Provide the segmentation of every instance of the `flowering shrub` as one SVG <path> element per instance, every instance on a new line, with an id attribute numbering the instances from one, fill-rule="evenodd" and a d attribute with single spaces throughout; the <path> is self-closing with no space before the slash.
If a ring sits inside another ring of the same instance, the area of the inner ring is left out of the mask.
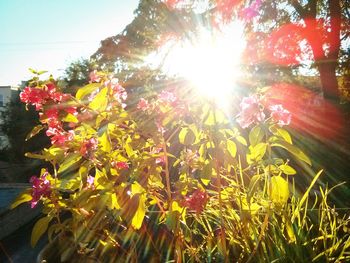
<path id="1" fill-rule="evenodd" d="M 29 137 L 35 136 L 40 130 L 45 130 L 51 141 L 51 146 L 40 153 L 27 153 L 28 157 L 44 159 L 51 164 L 51 168 L 31 180 L 33 187 L 19 197 L 12 207 L 29 200 L 33 208 L 40 200 L 44 205 L 42 218 L 35 224 L 32 235 L 32 246 L 47 231 L 50 240 L 56 237 L 59 243 L 58 248 L 62 261 L 71 260 L 77 256 L 81 258 L 99 258 L 104 262 L 140 260 L 217 261 L 233 258 L 238 261 L 268 261 L 287 258 L 292 248 L 294 258 L 327 259 L 345 259 L 348 245 L 342 244 L 327 251 L 329 244 L 349 237 L 348 232 L 340 238 L 333 224 L 347 225 L 348 220 L 340 221 L 335 213 L 321 219 L 328 221 L 317 230 L 310 228 L 308 196 L 320 173 L 316 175 L 312 184 L 303 196 L 297 197 L 292 185 L 298 170 L 290 165 L 297 160 L 305 166 L 311 166 L 311 161 L 300 149 L 293 145 L 291 135 L 283 127 L 291 123 L 291 114 L 281 105 L 270 105 L 262 93 L 243 98 L 236 118 L 237 126 L 231 116 L 226 116 L 214 102 L 206 102 L 183 96 L 181 88 L 175 91 L 165 90 L 151 98 L 140 98 L 136 105 L 129 104 L 126 90 L 112 77 L 105 73 L 95 71 L 90 74 L 91 82 L 78 90 L 75 96 L 62 93 L 53 79 L 40 82 L 35 78 L 21 94 L 21 100 L 28 105 L 34 106 L 39 113 L 41 124 L 33 129 Z M 326 201 L 327 191 L 323 192 L 321 202 L 314 204 L 328 210 Z M 289 153 L 289 159 L 284 160 L 279 153 L 281 149 Z M 299 253 L 306 248 L 311 254 Z M 258 252 L 259 259 L 253 259 Z"/>

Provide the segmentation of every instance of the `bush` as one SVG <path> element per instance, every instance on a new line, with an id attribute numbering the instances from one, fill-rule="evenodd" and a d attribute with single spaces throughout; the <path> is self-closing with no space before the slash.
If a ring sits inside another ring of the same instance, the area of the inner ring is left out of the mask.
<path id="1" fill-rule="evenodd" d="M 19 197 L 12 207 L 29 200 L 33 208 L 40 200 L 44 205 L 43 216 L 34 226 L 31 240 L 33 247 L 46 230 L 50 241 L 55 240 L 61 261 L 85 261 L 89 258 L 104 262 L 127 261 L 226 261 L 250 262 L 295 261 L 342 261 L 349 258 L 349 219 L 338 215 L 327 203 L 328 188 L 320 188 L 317 195 L 313 194 L 317 180 L 322 172 L 315 174 L 311 185 L 302 193 L 294 188 L 294 176 L 301 176 L 291 165 L 292 158 L 310 170 L 311 162 L 308 156 L 293 144 L 290 134 L 284 127 L 290 123 L 292 116 L 282 105 L 273 105 L 262 91 L 242 99 L 236 120 L 225 114 L 216 101 L 203 98 L 194 100 L 188 87 L 178 87 L 172 90 L 165 90 L 149 98 L 139 98 L 138 105 L 129 105 L 126 90 L 118 84 L 117 80 L 105 73 L 93 71 L 90 75 L 91 82 L 78 90 L 75 96 L 62 93 L 54 80 L 40 81 L 36 76 L 21 94 L 21 101 L 34 106 L 39 113 L 41 124 L 35 127 L 30 137 L 45 129 L 52 145 L 38 153 L 28 153 L 27 156 L 45 160 L 51 164 L 51 169 L 43 169 L 40 175 L 31 178 L 33 187 Z M 289 152 L 290 160 L 281 158 L 280 150 Z"/>

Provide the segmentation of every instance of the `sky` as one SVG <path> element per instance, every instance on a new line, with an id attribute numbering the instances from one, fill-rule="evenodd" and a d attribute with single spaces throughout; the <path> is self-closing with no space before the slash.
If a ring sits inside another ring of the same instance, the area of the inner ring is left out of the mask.
<path id="1" fill-rule="evenodd" d="M 22 81 L 32 77 L 27 68 L 32 68 L 36 70 L 47 70 L 56 77 L 61 76 L 69 63 L 80 58 L 87 58 L 97 50 L 101 40 L 121 32 L 132 20 L 134 16 L 133 11 L 137 8 L 139 0 L 0 0 L 0 85 L 18 85 Z"/>

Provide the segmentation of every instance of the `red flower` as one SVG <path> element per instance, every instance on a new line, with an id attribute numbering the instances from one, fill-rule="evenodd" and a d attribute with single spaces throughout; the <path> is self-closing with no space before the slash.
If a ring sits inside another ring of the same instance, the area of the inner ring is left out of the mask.
<path id="1" fill-rule="evenodd" d="M 50 181 L 46 179 L 46 177 L 48 174 L 48 172 L 46 172 L 39 177 L 33 176 L 30 179 L 30 183 L 32 183 L 32 200 L 30 201 L 31 203 L 31 208 L 34 208 L 38 202 L 41 198 L 42 197 L 49 197 L 51 194 L 51 186 Z"/>
<path id="2" fill-rule="evenodd" d="M 20 94 L 20 100 L 25 103 L 27 104 L 31 104 L 35 106 L 37 111 L 41 109 L 43 104 L 45 104 L 46 101 L 49 97 L 47 91 L 41 89 L 29 87 L 26 87 Z"/>
<path id="3" fill-rule="evenodd" d="M 238 117 L 237 121 L 242 128 L 246 128 L 250 126 L 251 124 L 260 122 L 264 120 L 265 118 L 265 114 L 264 114 L 258 99 L 257 96 L 251 96 L 249 97 L 244 97 L 240 105 L 241 111 L 239 114 L 239 119 Z"/>
<path id="4" fill-rule="evenodd" d="M 148 101 L 143 98 L 141 98 L 137 105 L 137 109 L 139 109 L 143 111 L 144 111 L 148 110 L 150 106 Z"/>
<path id="5" fill-rule="evenodd" d="M 95 138 L 91 138 L 88 140 L 84 141 L 80 149 L 80 154 L 86 157 L 89 157 L 92 151 L 96 150 L 97 148 L 98 142 Z"/>
<path id="6" fill-rule="evenodd" d="M 272 105 L 274 106 L 270 106 L 271 114 L 272 119 L 277 122 L 278 125 L 280 126 L 289 125 L 291 121 L 291 114 L 288 110 L 284 109 L 282 105 Z"/>
<path id="7" fill-rule="evenodd" d="M 185 204 L 185 206 L 194 211 L 198 214 L 202 212 L 206 205 L 208 200 L 208 196 L 206 192 L 199 189 L 197 189 L 188 197 L 186 197 Z"/>
<path id="8" fill-rule="evenodd" d="M 128 163 L 126 162 L 112 162 L 112 164 L 115 168 L 120 169 L 128 169 L 129 167 Z"/>
<path id="9" fill-rule="evenodd" d="M 71 130 L 67 132 L 61 129 L 48 127 L 50 128 L 46 131 L 46 135 L 50 137 L 51 135 L 51 143 L 54 145 L 60 146 L 64 145 L 67 141 L 71 141 L 73 139 L 74 135 L 74 131 L 72 130 Z"/>

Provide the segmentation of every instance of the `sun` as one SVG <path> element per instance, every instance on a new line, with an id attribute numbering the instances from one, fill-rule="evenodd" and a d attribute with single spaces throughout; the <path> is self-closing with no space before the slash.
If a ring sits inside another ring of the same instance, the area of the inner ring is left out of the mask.
<path id="1" fill-rule="evenodd" d="M 187 79 L 201 96 L 205 96 L 209 98 L 214 99 L 219 103 L 224 103 L 235 88 L 235 82 L 241 73 L 239 69 L 241 56 L 246 44 L 243 34 L 243 25 L 239 22 L 233 22 L 219 32 L 214 33 L 206 29 L 202 29 L 195 40 L 178 43 L 171 49 L 164 62 L 163 68 L 167 74 L 181 77 Z"/>

